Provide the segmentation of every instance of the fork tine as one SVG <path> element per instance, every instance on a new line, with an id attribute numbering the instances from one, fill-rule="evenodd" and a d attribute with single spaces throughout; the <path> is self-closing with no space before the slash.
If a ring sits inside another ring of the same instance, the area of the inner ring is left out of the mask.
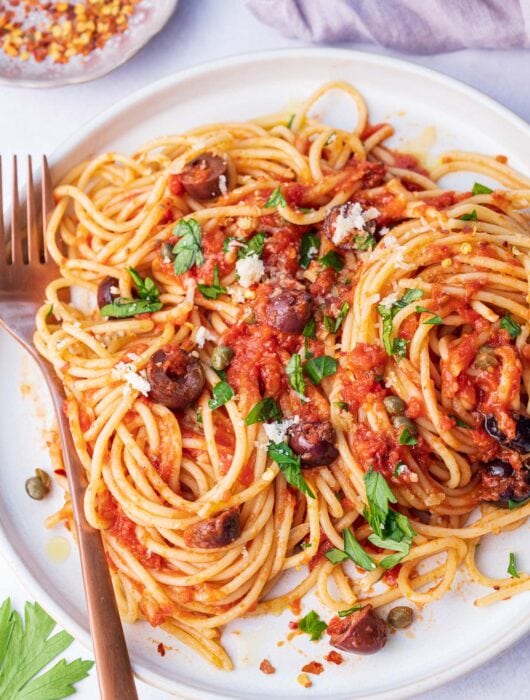
<path id="1" fill-rule="evenodd" d="M 18 184 L 17 161 L 16 154 L 13 158 L 13 173 L 12 196 L 11 227 L 11 259 L 13 264 L 17 263 L 18 264 L 23 263 L 22 247 L 22 243 L 20 235 L 20 214 L 19 207 Z"/>
<path id="2" fill-rule="evenodd" d="M 7 262 L 8 250 L 8 242 L 5 238 L 4 221 L 3 204 L 3 200 L 2 165 L 2 158 L 0 154 L 0 252 L 1 250 L 0 259 L 0 270 L 5 266 Z"/>
<path id="3" fill-rule="evenodd" d="M 52 193 L 53 189 L 50 170 L 46 156 L 43 154 L 42 161 L 42 220 L 44 244 L 43 247 L 44 257 L 45 261 L 48 261 L 49 255 L 46 243 L 46 231 L 49 220 L 54 207 L 54 202 Z"/>
<path id="4" fill-rule="evenodd" d="M 32 168 L 32 158 L 28 154 L 27 165 L 27 203 L 26 210 L 28 259 L 30 263 L 40 263 L 41 235 L 37 225 L 37 218 L 35 202 L 35 195 Z"/>

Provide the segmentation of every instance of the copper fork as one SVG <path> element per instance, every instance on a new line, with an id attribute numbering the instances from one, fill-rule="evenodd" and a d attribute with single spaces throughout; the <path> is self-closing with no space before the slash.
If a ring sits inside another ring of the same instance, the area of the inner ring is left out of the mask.
<path id="1" fill-rule="evenodd" d="M 58 422 L 63 454 L 74 515 L 92 638 L 102 700 L 134 700 L 138 697 L 100 533 L 89 525 L 84 515 L 83 498 L 86 486 L 86 474 L 77 456 L 67 421 L 62 410 L 64 395 L 61 385 L 50 364 L 39 355 L 33 345 L 32 339 L 35 328 L 34 318 L 38 307 L 42 304 L 45 285 L 58 276 L 58 268 L 47 252 L 44 240 L 44 231 L 53 207 L 51 179 L 47 161 L 43 156 L 41 178 L 41 226 L 38 225 L 37 187 L 34 186 L 31 157 L 28 157 L 27 170 L 26 227 L 22 227 L 19 204 L 17 163 L 16 156 L 13 162 L 13 188 L 10 235 L 5 235 L 2 208 L 2 165 L 0 157 L 0 323 L 30 354 L 40 367 L 51 394 Z"/>

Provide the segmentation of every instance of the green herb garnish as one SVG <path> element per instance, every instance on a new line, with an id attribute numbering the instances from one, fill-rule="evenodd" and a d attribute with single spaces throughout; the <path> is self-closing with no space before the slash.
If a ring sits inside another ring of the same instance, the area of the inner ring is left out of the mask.
<path id="1" fill-rule="evenodd" d="M 417 438 L 412 434 L 408 428 L 405 428 L 399 436 L 399 444 L 413 446 L 417 444 Z"/>
<path id="2" fill-rule="evenodd" d="M 304 371 L 314 385 L 319 385 L 323 378 L 333 375 L 337 371 L 338 365 L 338 360 L 329 356 L 323 355 L 311 359 L 306 362 L 304 366 Z"/>
<path id="3" fill-rule="evenodd" d="M 470 213 L 466 213 L 459 218 L 463 221 L 478 221 L 478 216 L 476 210 L 475 209 Z"/>
<path id="4" fill-rule="evenodd" d="M 134 268 L 128 268 L 127 271 L 131 277 L 134 283 L 138 293 L 139 299 L 125 298 L 120 297 L 115 299 L 112 303 L 104 305 L 100 310 L 100 315 L 108 317 L 123 318 L 137 315 L 143 313 L 159 311 L 163 305 L 159 300 L 160 292 L 154 281 L 148 276 L 144 280 Z"/>
<path id="5" fill-rule="evenodd" d="M 374 249 L 377 244 L 376 238 L 371 234 L 364 235 L 359 235 L 355 236 L 354 241 L 354 245 L 357 250 L 364 251 L 370 251 Z"/>
<path id="6" fill-rule="evenodd" d="M 342 610 L 337 613 L 340 618 L 343 618 L 349 616 L 349 615 L 362 609 L 362 604 L 357 604 L 352 607 L 348 609 Z"/>
<path id="7" fill-rule="evenodd" d="M 367 571 L 371 571 L 376 568 L 376 564 L 370 556 L 366 553 L 353 534 L 348 528 L 343 531 L 343 550 L 334 548 L 325 553 L 326 558 L 336 564 L 348 558 L 358 566 Z"/>
<path id="8" fill-rule="evenodd" d="M 324 316 L 324 327 L 331 333 L 337 333 L 349 311 L 349 306 L 348 302 L 344 302 L 339 312 L 338 316 L 334 318 L 330 316 Z"/>
<path id="9" fill-rule="evenodd" d="M 511 339 L 514 339 L 520 335 L 522 329 L 520 325 L 514 321 L 510 314 L 505 314 L 507 315 L 503 316 L 500 322 L 500 327 L 505 330 L 509 333 Z"/>
<path id="10" fill-rule="evenodd" d="M 416 312 L 421 313 L 427 313 L 432 314 L 432 318 L 428 319 L 422 323 L 425 325 L 439 325 L 443 323 L 443 319 L 433 311 L 423 306 L 416 306 L 415 308 Z"/>
<path id="11" fill-rule="evenodd" d="M 301 241 L 299 263 L 303 269 L 307 269 L 312 259 L 313 259 L 318 255 L 320 244 L 320 240 L 317 234 L 313 232 L 308 232 L 303 235 Z"/>
<path id="12" fill-rule="evenodd" d="M 202 249 L 202 230 L 200 224 L 192 218 L 187 220 L 181 219 L 176 225 L 173 230 L 173 234 L 179 239 L 173 248 L 172 253 L 175 257 L 173 264 L 175 273 L 178 275 L 182 274 L 188 270 L 194 265 L 201 266 L 204 260 Z"/>
<path id="13" fill-rule="evenodd" d="M 266 239 L 266 232 L 259 232 L 247 241 L 243 241 L 244 245 L 238 248 L 237 258 L 240 259 L 255 255 L 260 258 L 261 258 L 263 251 L 264 243 Z"/>
<path id="14" fill-rule="evenodd" d="M 509 564 L 507 569 L 507 573 L 509 573 L 512 578 L 520 578 L 520 574 L 518 570 L 517 571 L 516 558 L 515 553 L 511 552 L 509 554 Z"/>
<path id="15" fill-rule="evenodd" d="M 318 614 L 314 611 L 310 611 L 307 615 L 298 621 L 298 626 L 301 631 L 310 634 L 311 640 L 315 641 L 321 639 L 322 634 L 327 628 L 327 624 L 321 620 Z"/>
<path id="16" fill-rule="evenodd" d="M 214 270 L 213 281 L 213 285 L 199 284 L 198 283 L 197 287 L 201 294 L 205 297 L 211 299 L 216 299 L 222 294 L 226 294 L 228 290 L 220 285 L 219 270 L 217 265 L 215 265 Z"/>
<path id="17" fill-rule="evenodd" d="M 286 373 L 289 378 L 290 383 L 293 388 L 299 395 L 304 396 L 305 394 L 305 383 L 303 373 L 301 358 L 299 354 L 293 354 L 290 359 L 286 367 Z"/>
<path id="18" fill-rule="evenodd" d="M 340 254 L 333 250 L 330 250 L 323 256 L 317 261 L 325 268 L 332 268 L 338 272 L 343 269 L 345 263 L 343 258 Z"/>
<path id="19" fill-rule="evenodd" d="M 316 322 L 314 318 L 310 318 L 307 322 L 302 332 L 303 337 L 307 338 L 314 339 L 316 335 Z"/>
<path id="20" fill-rule="evenodd" d="M 245 420 L 246 425 L 251 425 L 259 422 L 263 422 L 272 419 L 277 420 L 281 420 L 283 416 L 274 398 L 270 397 L 266 397 L 256 403 L 250 411 Z"/>
<path id="21" fill-rule="evenodd" d="M 315 495 L 303 477 L 301 469 L 301 459 L 299 455 L 296 455 L 285 441 L 280 443 L 269 443 L 268 448 L 268 456 L 277 463 L 283 475 L 287 482 L 311 498 L 315 498 Z"/>
<path id="22" fill-rule="evenodd" d="M 485 194 L 489 194 L 493 192 L 493 190 L 486 186 L 480 183 L 476 182 L 475 182 L 472 189 L 472 194 L 474 195 Z"/>
<path id="23" fill-rule="evenodd" d="M 264 206 L 266 208 L 270 208 L 280 206 L 286 206 L 287 203 L 281 191 L 280 186 L 277 186 L 273 191 Z"/>
<path id="24" fill-rule="evenodd" d="M 389 306 L 384 304 L 378 304 L 376 308 L 382 320 L 383 324 L 382 331 L 384 348 L 388 356 L 397 355 L 402 358 L 406 351 L 406 341 L 403 339 L 395 339 L 393 343 L 391 336 L 393 328 L 393 319 L 400 310 L 423 296 L 423 291 L 419 289 L 407 289 L 403 297 Z M 395 340 L 402 340 L 405 341 L 396 343 Z"/>
<path id="25" fill-rule="evenodd" d="M 228 383 L 224 381 L 221 381 L 213 387 L 213 398 L 208 401 L 210 409 L 214 410 L 226 404 L 234 395 L 233 390 Z"/>

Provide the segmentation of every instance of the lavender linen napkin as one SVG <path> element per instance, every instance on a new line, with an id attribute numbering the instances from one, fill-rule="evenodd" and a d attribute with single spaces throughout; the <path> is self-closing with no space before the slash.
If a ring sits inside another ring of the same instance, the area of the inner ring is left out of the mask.
<path id="1" fill-rule="evenodd" d="M 424 54 L 458 50 L 464 48 L 497 48 L 530 47 L 530 0 L 246 0 L 248 7 L 258 19 L 287 35 L 308 41 L 325 42 L 351 41 L 376 43 L 403 52 Z"/>

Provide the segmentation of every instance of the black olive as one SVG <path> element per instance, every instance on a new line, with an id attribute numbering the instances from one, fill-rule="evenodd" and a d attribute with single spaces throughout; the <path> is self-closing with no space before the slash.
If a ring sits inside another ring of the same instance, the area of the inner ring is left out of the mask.
<path id="1" fill-rule="evenodd" d="M 337 458 L 339 453 L 334 444 L 336 437 L 335 430 L 329 421 L 318 422 L 316 421 L 301 421 L 293 425 L 289 430 L 289 444 L 294 453 L 301 457 L 301 467 L 307 467 L 323 466 L 331 464 Z"/>
<path id="2" fill-rule="evenodd" d="M 200 360 L 175 346 L 168 345 L 154 352 L 147 365 L 147 378 L 150 384 L 149 396 L 153 401 L 160 403 L 173 410 L 183 410 L 193 404 L 199 397 L 204 387 L 205 379 Z"/>
<path id="3" fill-rule="evenodd" d="M 267 305 L 267 324 L 283 332 L 291 334 L 300 334 L 303 330 L 311 314 L 312 300 L 310 294 L 304 290 L 292 289 L 284 289 L 278 294 L 270 299 Z"/>
<path id="4" fill-rule="evenodd" d="M 509 439 L 499 428 L 496 418 L 492 415 L 485 415 L 484 428 L 489 435 L 508 448 L 522 454 L 530 453 L 530 417 L 520 414 L 515 417 L 516 423 L 516 434 L 513 439 Z"/>
<path id="5" fill-rule="evenodd" d="M 99 284 L 97 290 L 97 304 L 100 309 L 107 304 L 112 304 L 115 299 L 119 297 L 119 283 L 118 279 L 107 275 Z"/>

